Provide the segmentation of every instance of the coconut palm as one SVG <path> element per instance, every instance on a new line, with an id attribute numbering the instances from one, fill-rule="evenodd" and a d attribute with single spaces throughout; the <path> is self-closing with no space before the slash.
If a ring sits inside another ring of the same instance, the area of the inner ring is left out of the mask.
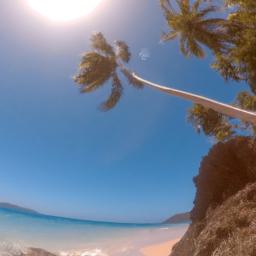
<path id="1" fill-rule="evenodd" d="M 227 39 L 225 33 L 224 28 L 225 20 L 220 18 L 209 18 L 208 15 L 215 11 L 216 11 L 216 7 L 212 6 L 202 7 L 202 0 L 197 0 L 192 4 L 190 4 L 190 0 L 176 0 L 179 9 L 179 13 L 172 5 L 170 0 L 160 0 L 160 5 L 162 9 L 168 25 L 171 30 L 161 36 L 162 41 L 167 41 L 175 39 L 179 36 L 180 42 L 180 50 L 185 56 L 194 55 L 199 58 L 203 58 L 205 54 L 202 45 L 206 46 L 210 49 L 215 53 L 223 51 L 225 48 L 225 43 Z"/>
<path id="2" fill-rule="evenodd" d="M 140 77 L 134 73 L 133 72 L 133 77 L 145 85 L 152 88 L 170 95 L 179 97 L 190 101 L 196 104 L 198 104 L 208 109 L 211 109 L 219 113 L 226 115 L 230 117 L 236 118 L 249 123 L 256 124 L 256 113 L 251 111 L 249 111 L 223 103 L 217 101 L 206 97 L 195 94 L 180 90 L 175 89 L 157 84 L 147 80 Z"/>
<path id="3" fill-rule="evenodd" d="M 162 92 L 188 100 L 207 108 L 214 110 L 222 114 L 232 117 L 237 118 L 250 123 L 256 124 L 256 113 L 248 111 L 226 104 L 207 98 L 202 96 L 160 85 L 151 82 L 140 77 L 134 73 L 132 73 L 125 67 L 125 63 L 129 62 L 131 56 L 127 44 L 122 41 L 116 41 L 114 49 L 110 44 L 108 44 L 101 32 L 92 36 L 92 43 L 93 51 L 83 54 L 78 73 L 74 78 L 75 82 L 79 84 L 82 93 L 91 92 L 103 86 L 107 81 L 112 80 L 112 90 L 108 99 L 101 106 L 101 110 L 108 110 L 114 107 L 121 97 L 123 90 L 122 82 L 119 76 L 120 70 L 127 79 L 129 83 L 137 88 L 141 88 L 145 85 Z"/>
<path id="4" fill-rule="evenodd" d="M 126 43 L 122 41 L 116 41 L 113 47 L 109 44 L 105 38 L 102 33 L 97 33 L 91 36 L 91 41 L 93 50 L 84 54 L 83 55 L 79 66 L 79 70 L 78 74 L 74 78 L 75 82 L 79 85 L 82 93 L 88 93 L 93 91 L 101 87 L 110 80 L 112 85 L 111 93 L 107 100 L 100 105 L 101 110 L 106 111 L 114 107 L 122 96 L 123 88 L 122 82 L 119 76 L 120 72 L 124 75 L 130 84 L 138 88 L 142 88 L 143 84 L 137 80 L 133 78 L 131 74 L 124 64 L 129 62 L 131 55 L 128 47 Z"/>

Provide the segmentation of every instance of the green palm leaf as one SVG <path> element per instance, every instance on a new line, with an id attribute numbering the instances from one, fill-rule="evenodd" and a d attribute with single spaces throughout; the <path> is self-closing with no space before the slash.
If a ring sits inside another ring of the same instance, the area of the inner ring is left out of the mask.
<path id="1" fill-rule="evenodd" d="M 178 34 L 178 32 L 176 31 L 171 31 L 167 33 L 163 33 L 161 37 L 161 41 L 167 41 L 172 40 L 176 38 L 177 38 Z"/>
<path id="2" fill-rule="evenodd" d="M 130 53 L 128 45 L 123 41 L 116 41 L 115 43 L 117 52 L 116 55 L 119 58 L 124 62 L 127 63 L 130 61 L 131 53 Z"/>
<path id="3" fill-rule="evenodd" d="M 196 0 L 192 6 L 192 10 L 194 13 L 198 12 L 200 5 L 202 1 L 203 0 Z"/>
<path id="4" fill-rule="evenodd" d="M 113 48 L 107 41 L 102 33 L 94 33 L 91 38 L 92 48 L 99 51 L 104 54 L 114 56 L 115 54 Z"/>
<path id="5" fill-rule="evenodd" d="M 178 0 L 180 1 L 176 1 L 182 13 L 185 15 L 190 13 L 190 5 L 189 0 Z"/>
<path id="6" fill-rule="evenodd" d="M 227 39 L 225 34 L 227 29 L 225 20 L 220 18 L 207 18 L 207 14 L 208 15 L 218 9 L 214 6 L 202 7 L 202 0 L 197 0 L 192 4 L 189 2 L 192 0 L 176 0 L 179 10 L 173 10 L 169 1 L 165 0 L 160 0 L 160 4 L 162 8 L 168 25 L 170 30 L 169 32 L 163 34 L 161 38 L 164 41 L 166 41 L 174 39 L 178 36 L 180 36 L 180 50 L 185 56 L 194 55 L 197 57 L 201 58 L 205 55 L 203 50 L 202 45 L 206 46 L 215 53 L 221 52 L 226 49 L 225 43 Z"/>
<path id="7" fill-rule="evenodd" d="M 163 10 L 168 11 L 170 10 L 171 5 L 170 0 L 160 0 L 160 5 L 162 9 L 163 7 Z"/>
<path id="8" fill-rule="evenodd" d="M 130 85 L 131 85 L 139 89 L 142 89 L 144 86 L 144 84 L 135 78 L 134 77 L 128 69 L 123 67 L 121 70 L 121 71 L 123 74 L 127 79 Z"/>
<path id="9" fill-rule="evenodd" d="M 122 95 L 123 89 L 122 84 L 117 74 L 115 72 L 112 77 L 112 88 L 111 93 L 108 99 L 100 105 L 100 109 L 103 111 L 107 111 L 115 107 L 116 105 L 119 101 Z"/>
<path id="10" fill-rule="evenodd" d="M 203 50 L 201 46 L 196 41 L 191 38 L 188 41 L 188 46 L 189 52 L 190 52 L 194 55 L 199 58 L 203 58 L 204 56 L 205 55 Z"/>
<path id="11" fill-rule="evenodd" d="M 117 65 L 114 58 L 112 57 L 107 57 L 100 54 L 96 52 L 90 52 L 83 55 L 81 62 L 79 66 L 79 73 L 74 78 L 75 82 L 81 86 L 81 92 L 91 92 L 95 90 L 101 86 L 107 81 L 110 79 L 117 66 Z"/>
<path id="12" fill-rule="evenodd" d="M 198 18 L 203 18 L 209 14 L 213 12 L 217 11 L 217 7 L 215 6 L 209 6 L 201 10 L 199 10 L 195 13 Z"/>
<path id="13" fill-rule="evenodd" d="M 115 107 L 122 95 L 123 90 L 122 83 L 118 76 L 118 73 L 122 72 L 130 84 L 137 88 L 143 88 L 143 83 L 134 78 L 131 73 L 123 64 L 130 62 L 131 54 L 128 45 L 123 41 L 116 41 L 113 47 L 109 44 L 101 32 L 93 35 L 91 39 L 92 45 L 93 50 L 84 54 L 83 55 L 79 65 L 78 74 L 74 77 L 74 81 L 79 85 L 81 93 L 87 93 L 92 92 L 100 88 L 104 85 L 111 80 L 112 84 L 111 94 L 109 96 L 107 100 L 100 105 L 100 109 L 103 111 L 107 111 Z"/>

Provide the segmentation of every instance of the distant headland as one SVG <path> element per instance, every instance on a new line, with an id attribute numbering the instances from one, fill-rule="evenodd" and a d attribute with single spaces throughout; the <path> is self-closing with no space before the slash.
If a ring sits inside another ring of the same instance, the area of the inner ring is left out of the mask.
<path id="1" fill-rule="evenodd" d="M 190 212 L 184 212 L 186 213 L 182 213 L 176 214 L 164 221 L 163 224 L 172 224 L 187 223 L 191 221 L 190 216 Z"/>
<path id="2" fill-rule="evenodd" d="M 0 202 L 0 208 L 5 209 L 13 210 L 18 211 L 24 213 L 40 214 L 40 213 L 34 210 L 27 208 L 26 208 L 16 205 L 9 203 L 4 202 Z"/>
<path id="3" fill-rule="evenodd" d="M 0 202 L 0 209 L 14 210 L 15 211 L 22 213 L 34 214 L 41 215 L 46 215 L 39 212 L 29 208 L 27 208 L 10 203 L 4 202 Z M 186 223 L 190 222 L 190 213 L 188 212 L 184 212 L 186 213 L 179 213 L 174 215 L 166 220 L 161 223 L 163 224 L 173 224 Z M 81 220 L 78 219 L 68 218 L 69 219 L 81 221 Z M 58 218 L 63 218 L 67 219 L 64 217 L 60 217 Z"/>

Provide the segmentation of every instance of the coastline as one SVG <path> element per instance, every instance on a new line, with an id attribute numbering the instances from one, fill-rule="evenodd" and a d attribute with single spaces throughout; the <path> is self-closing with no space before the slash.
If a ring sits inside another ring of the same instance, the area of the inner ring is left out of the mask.
<path id="1" fill-rule="evenodd" d="M 171 252 L 173 247 L 181 238 L 182 237 L 175 239 L 167 241 L 168 242 L 160 243 L 153 245 L 142 248 L 140 252 L 145 256 L 166 256 L 170 255 Z"/>

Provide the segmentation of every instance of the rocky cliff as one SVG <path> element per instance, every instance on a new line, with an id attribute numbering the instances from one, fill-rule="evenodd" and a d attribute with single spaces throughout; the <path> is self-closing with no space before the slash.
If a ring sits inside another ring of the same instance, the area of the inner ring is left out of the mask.
<path id="1" fill-rule="evenodd" d="M 192 212 L 192 222 L 188 230 L 180 242 L 175 245 L 170 256 L 256 256 L 256 141 L 249 138 L 238 137 L 225 143 L 219 143 L 214 146 L 206 157 L 202 161 L 198 177 L 194 179 L 197 191 Z"/>
<path id="2" fill-rule="evenodd" d="M 209 209 L 206 216 L 203 220 L 195 222 L 191 226 L 185 235 L 179 243 L 174 246 L 171 256 L 249 256 L 256 256 L 256 183 L 247 186 L 235 195 L 226 200 L 223 204 L 214 209 Z"/>

